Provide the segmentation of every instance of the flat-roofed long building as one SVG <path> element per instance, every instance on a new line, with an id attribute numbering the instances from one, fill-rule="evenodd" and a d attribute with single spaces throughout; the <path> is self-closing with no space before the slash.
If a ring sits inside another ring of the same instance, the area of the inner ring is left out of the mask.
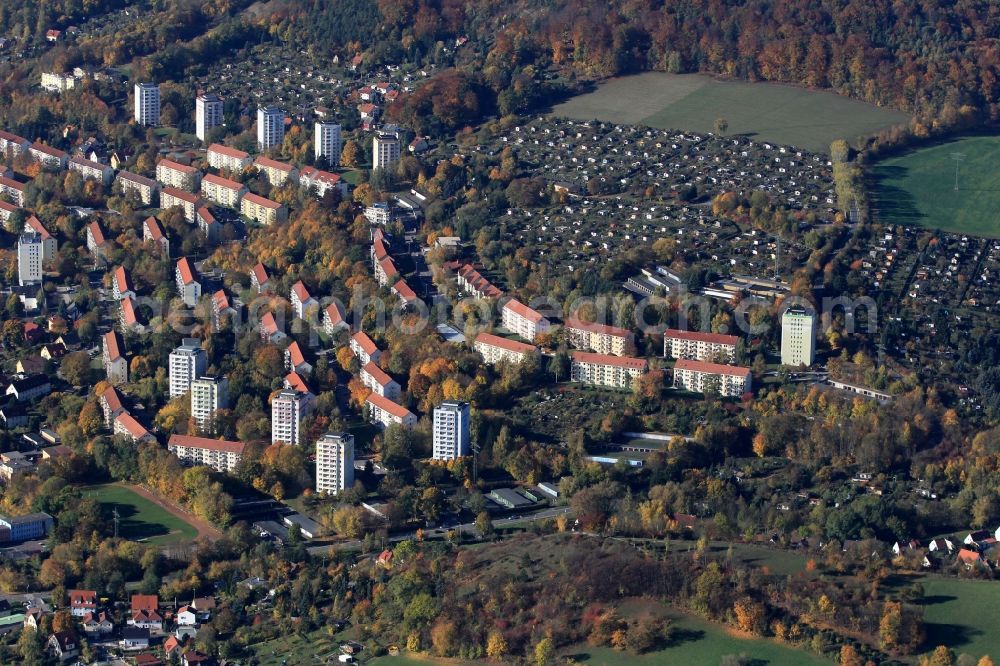
<path id="1" fill-rule="evenodd" d="M 751 372 L 749 368 L 689 359 L 679 359 L 674 368 L 674 387 L 698 393 L 716 392 L 725 397 L 737 397 L 752 390 Z"/>
<path id="2" fill-rule="evenodd" d="M 705 361 L 724 361 L 728 363 L 734 362 L 736 357 L 736 347 L 739 341 L 737 336 L 713 333 L 667 329 L 664 334 L 664 356 L 669 358 L 682 359 L 691 359 Z"/>
<path id="3" fill-rule="evenodd" d="M 648 363 L 643 359 L 579 351 L 574 351 L 571 355 L 571 381 L 584 383 L 597 386 L 603 386 L 617 388 L 631 388 L 634 380 L 645 373 L 648 369 Z"/>

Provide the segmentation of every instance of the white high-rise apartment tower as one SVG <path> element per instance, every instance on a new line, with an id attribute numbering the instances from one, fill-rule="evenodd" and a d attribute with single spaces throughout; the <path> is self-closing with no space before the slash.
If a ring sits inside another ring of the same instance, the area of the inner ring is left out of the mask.
<path id="1" fill-rule="evenodd" d="M 19 236 L 17 249 L 18 263 L 18 281 L 21 286 L 40 284 L 42 280 L 42 264 L 43 242 L 40 234 L 34 233 L 24 233 Z"/>
<path id="2" fill-rule="evenodd" d="M 323 163 L 334 167 L 339 165 L 341 152 L 341 125 L 328 121 L 315 122 L 314 145 L 315 160 L 317 164 Z"/>
<path id="3" fill-rule="evenodd" d="M 781 321 L 781 364 L 791 366 L 812 365 L 814 361 L 815 347 L 816 322 L 815 315 L 807 312 L 802 308 L 792 307 L 783 313 Z"/>
<path id="4" fill-rule="evenodd" d="M 470 407 L 468 402 L 446 401 L 434 410 L 433 423 L 433 458 L 437 460 L 449 460 L 468 455 L 471 448 L 470 438 Z"/>
<path id="5" fill-rule="evenodd" d="M 308 412 L 309 400 L 308 395 L 292 390 L 282 390 L 272 401 L 272 426 L 271 439 L 272 443 L 282 442 L 286 444 L 297 445 L 301 444 L 301 424 Z"/>
<path id="6" fill-rule="evenodd" d="M 335 494 L 352 487 L 354 483 L 354 436 L 347 433 L 327 433 L 316 442 L 316 492 Z"/>
<path id="7" fill-rule="evenodd" d="M 140 125 L 154 127 L 160 125 L 160 117 L 161 105 L 160 90 L 157 84 L 146 82 L 134 84 L 134 119 Z"/>
<path id="8" fill-rule="evenodd" d="M 400 142 L 397 134 L 377 134 L 373 140 L 373 169 L 390 168 L 400 160 Z"/>
<path id="9" fill-rule="evenodd" d="M 184 395 L 190 388 L 193 381 L 204 373 L 206 369 L 206 357 L 197 338 L 185 338 L 180 346 L 174 349 L 169 356 L 169 395 L 171 399 Z"/>
<path id="10" fill-rule="evenodd" d="M 198 96 L 196 100 L 196 135 L 202 142 L 206 142 L 206 136 L 208 131 L 223 124 L 223 102 L 220 96 L 213 93 L 207 93 Z"/>
<path id="11" fill-rule="evenodd" d="M 284 124 L 285 114 L 281 109 L 275 106 L 258 107 L 257 118 L 257 141 L 259 150 L 265 150 L 282 144 L 284 136 Z"/>
<path id="12" fill-rule="evenodd" d="M 228 383 L 226 379 L 221 377 L 200 377 L 191 382 L 191 403 L 190 414 L 203 432 L 209 434 L 214 434 L 215 426 L 213 417 L 215 412 L 228 406 Z"/>

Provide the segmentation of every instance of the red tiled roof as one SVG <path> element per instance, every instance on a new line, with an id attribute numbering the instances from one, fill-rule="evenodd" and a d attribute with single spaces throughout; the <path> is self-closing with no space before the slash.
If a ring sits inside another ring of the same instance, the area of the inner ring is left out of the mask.
<path id="1" fill-rule="evenodd" d="M 131 181 L 144 186 L 152 188 L 157 186 L 157 182 L 155 180 L 123 170 L 118 172 L 118 177 L 125 180 Z"/>
<path id="2" fill-rule="evenodd" d="M 30 145 L 30 149 L 58 158 L 66 157 L 68 154 L 63 151 L 50 146 L 36 141 Z"/>
<path id="3" fill-rule="evenodd" d="M 182 257 L 177 262 L 177 267 L 180 273 L 183 284 L 191 284 L 194 280 L 194 271 L 187 258 L 188 257 Z"/>
<path id="4" fill-rule="evenodd" d="M 304 355 L 297 341 L 293 341 L 286 351 L 288 352 L 291 365 L 294 368 L 305 363 Z"/>
<path id="5" fill-rule="evenodd" d="M 714 363 L 703 361 L 687 359 L 679 359 L 675 365 L 675 369 L 683 370 L 687 370 L 704 373 L 717 374 L 745 378 L 750 376 L 750 369 L 745 367 Z"/>
<path id="6" fill-rule="evenodd" d="M 127 272 L 124 266 L 118 266 L 114 273 L 114 279 L 119 293 L 124 293 L 128 291 L 132 291 L 132 286 Z"/>
<path id="7" fill-rule="evenodd" d="M 517 353 L 533 353 L 537 351 L 537 347 L 533 345 L 505 338 L 492 334 L 483 332 L 475 338 L 474 343 L 480 343 L 500 348 Z"/>
<path id="8" fill-rule="evenodd" d="M 8 213 L 12 213 L 18 211 L 19 207 L 13 204 L 0 200 L 0 210 L 6 211 Z"/>
<path id="9" fill-rule="evenodd" d="M 138 323 L 138 322 L 134 307 L 134 301 L 130 295 L 121 301 L 121 306 L 124 322 L 126 326 L 133 326 Z"/>
<path id="10" fill-rule="evenodd" d="M 158 221 L 155 217 L 150 216 L 143 222 L 153 240 L 157 241 L 161 240 L 164 236 L 162 229 Z"/>
<path id="11" fill-rule="evenodd" d="M 201 206 L 196 212 L 197 217 L 206 225 L 210 225 L 215 223 L 215 219 L 210 210 L 208 206 Z"/>
<path id="12" fill-rule="evenodd" d="M 208 147 L 208 152 L 218 153 L 218 154 L 233 158 L 243 160 L 249 157 L 248 153 L 217 143 L 213 143 Z"/>
<path id="13" fill-rule="evenodd" d="M 157 163 L 157 167 L 163 166 L 165 168 L 177 171 L 189 175 L 196 173 L 198 170 L 191 166 L 182 164 L 168 159 L 162 159 Z"/>
<path id="14" fill-rule="evenodd" d="M 76 156 L 70 159 L 71 163 L 102 171 L 111 168 L 106 165 L 87 159 L 81 156 Z"/>
<path id="15" fill-rule="evenodd" d="M 231 307 L 228 295 L 221 289 L 215 292 L 212 295 L 214 305 L 217 311 L 221 311 Z"/>
<path id="16" fill-rule="evenodd" d="M 408 303 L 417 300 L 417 296 L 411 287 L 402 279 L 400 279 L 393 285 L 392 290 L 402 299 Z"/>
<path id="17" fill-rule="evenodd" d="M 30 143 L 24 138 L 9 132 L 0 130 L 0 139 L 10 142 L 12 142 L 21 144 Z"/>
<path id="18" fill-rule="evenodd" d="M 122 357 L 120 339 L 118 333 L 114 331 L 110 331 L 103 336 L 104 338 L 105 347 L 108 352 L 108 356 L 111 361 L 114 361 Z"/>
<path id="19" fill-rule="evenodd" d="M 388 385 L 393 379 L 373 362 L 370 361 L 361 369 L 370 376 L 380 385 L 384 387 Z"/>
<path id="20" fill-rule="evenodd" d="M 131 611 L 146 610 L 156 611 L 158 608 L 158 595 L 136 594 L 131 596 Z"/>
<path id="21" fill-rule="evenodd" d="M 245 447 L 244 443 L 235 441 L 219 440 L 209 438 L 174 434 L 169 437 L 168 446 L 182 446 L 190 448 L 197 448 L 230 453 L 242 454 Z"/>
<path id="22" fill-rule="evenodd" d="M 122 408 L 121 400 L 117 390 L 113 386 L 109 386 L 101 395 L 101 396 L 107 405 L 110 411 L 114 412 Z"/>
<path id="23" fill-rule="evenodd" d="M 251 203 L 271 209 L 277 209 L 281 207 L 281 204 L 275 202 L 255 194 L 251 192 L 244 195 L 243 200 L 251 202 Z"/>
<path id="24" fill-rule="evenodd" d="M 629 337 L 631 334 L 629 330 L 613 326 L 582 321 L 573 314 L 566 322 L 566 327 L 578 330 L 608 335 L 616 337 L 625 338 Z"/>
<path id="25" fill-rule="evenodd" d="M 370 403 L 377 407 L 381 410 L 387 412 L 397 418 L 403 419 L 413 414 L 409 410 L 395 402 L 379 395 L 375 393 L 372 393 L 367 397 L 366 402 Z"/>
<path id="26" fill-rule="evenodd" d="M 391 258 L 387 256 L 378 262 L 381 269 L 384 274 L 387 278 L 394 275 L 398 275 L 398 271 L 395 266 Z"/>
<path id="27" fill-rule="evenodd" d="M 305 180 L 311 180 L 321 182 L 330 185 L 336 185 L 341 179 L 340 175 L 312 167 L 305 167 L 300 170 L 300 177 Z"/>
<path id="28" fill-rule="evenodd" d="M 25 188 L 25 184 L 20 182 L 4 176 L 0 176 L 0 185 L 4 188 L 10 188 L 23 193 Z"/>
<path id="29" fill-rule="evenodd" d="M 514 298 L 511 298 L 505 303 L 504 308 L 510 310 L 519 316 L 532 322 L 537 323 L 544 319 L 542 315 L 536 311 L 526 306 Z"/>
<path id="30" fill-rule="evenodd" d="M 97 595 L 96 591 L 86 590 L 72 589 L 67 591 L 67 596 L 69 597 L 71 606 L 90 605 L 96 603 Z"/>
<path id="31" fill-rule="evenodd" d="M 613 366 L 631 369 L 636 369 L 645 370 L 647 367 L 647 360 L 638 358 L 625 357 L 580 351 L 573 351 L 570 356 L 574 362 Z"/>
<path id="32" fill-rule="evenodd" d="M 254 160 L 254 165 L 260 168 L 278 169 L 287 173 L 291 173 L 295 168 L 294 166 L 263 156 L 259 156 Z"/>
<path id="33" fill-rule="evenodd" d="M 261 329 L 266 333 L 270 335 L 278 332 L 277 324 L 273 315 L 271 312 L 266 312 L 261 319 Z"/>
<path id="34" fill-rule="evenodd" d="M 269 279 L 266 269 L 262 263 L 258 263 L 252 268 L 252 273 L 255 277 L 259 285 L 265 284 Z"/>
<path id="35" fill-rule="evenodd" d="M 164 187 L 161 192 L 161 197 L 173 197 L 181 200 L 187 203 L 196 204 L 200 201 L 200 197 L 196 194 L 188 192 L 172 187 Z"/>
<path id="36" fill-rule="evenodd" d="M 709 333 L 693 331 L 684 331 L 676 329 L 667 329 L 664 333 L 664 338 L 673 338 L 698 342 L 702 342 L 715 344 L 736 345 L 739 339 L 737 336 L 713 333 Z"/>
<path id="37" fill-rule="evenodd" d="M 292 292 L 298 297 L 300 303 L 304 303 L 311 298 L 308 290 L 301 280 L 295 283 L 292 288 Z"/>
<path id="38" fill-rule="evenodd" d="M 148 430 L 141 425 L 138 421 L 127 412 L 122 412 L 116 417 L 116 421 L 120 423 L 133 438 L 137 439 L 141 439 L 148 436 L 149 434 Z"/>
<path id="39" fill-rule="evenodd" d="M 380 261 L 385 258 L 388 257 L 388 253 L 386 249 L 382 237 L 376 237 L 373 243 L 373 246 L 376 260 Z"/>
<path id="40" fill-rule="evenodd" d="M 364 331 L 358 331 L 351 337 L 363 351 L 370 356 L 371 355 L 379 351 L 376 345 Z"/>
<path id="41" fill-rule="evenodd" d="M 236 181 L 212 174 L 206 174 L 202 180 L 202 187 L 204 190 L 204 183 L 208 183 L 231 190 L 239 190 L 243 188 L 243 184 Z"/>
<path id="42" fill-rule="evenodd" d="M 284 379 L 284 383 L 292 390 L 302 393 L 311 393 L 310 389 L 308 385 L 302 377 L 296 372 L 294 371 L 287 374 Z"/>
<path id="43" fill-rule="evenodd" d="M 344 317 L 340 307 L 337 303 L 330 303 L 325 310 L 326 313 L 332 325 L 337 325 L 344 322 Z"/>
<path id="44" fill-rule="evenodd" d="M 51 238 L 51 235 L 35 215 L 30 215 L 26 221 L 26 226 L 36 233 L 38 233 L 42 238 L 44 240 Z"/>
<path id="45" fill-rule="evenodd" d="M 106 242 L 102 231 L 100 227 L 96 221 L 92 221 L 88 226 L 88 228 L 95 242 L 98 246 L 102 245 Z"/>

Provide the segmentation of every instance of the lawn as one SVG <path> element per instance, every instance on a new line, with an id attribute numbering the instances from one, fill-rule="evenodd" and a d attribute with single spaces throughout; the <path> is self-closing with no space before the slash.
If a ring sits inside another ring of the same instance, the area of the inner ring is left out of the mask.
<path id="1" fill-rule="evenodd" d="M 881 108 L 826 91 L 819 91 L 779 84 L 719 80 L 700 74 L 645 73 L 639 75 L 614 79 L 599 85 L 595 91 L 575 97 L 555 107 L 553 115 L 586 120 L 596 119 L 620 123 L 703 132 L 713 131 L 716 118 L 725 118 L 728 122 L 728 133 L 752 135 L 759 140 L 791 145 L 818 152 L 827 152 L 832 141 L 839 138 L 851 140 L 909 120 L 905 113 Z"/>
<path id="2" fill-rule="evenodd" d="M 924 588 L 924 616 L 927 638 L 926 645 L 930 648 L 943 644 L 949 646 L 958 654 L 967 653 L 977 660 L 988 653 L 994 660 L 1000 658 L 1000 633 L 998 629 L 997 600 L 1000 596 L 1000 583 L 989 581 L 961 580 L 949 578 L 927 577 L 920 581 Z"/>
<path id="3" fill-rule="evenodd" d="M 120 485 L 109 484 L 85 488 L 85 494 L 93 494 L 102 504 L 117 507 L 120 516 L 119 535 L 128 539 L 159 545 L 175 543 L 194 539 L 198 534 L 197 529 L 163 508 Z"/>
<path id="4" fill-rule="evenodd" d="M 873 168 L 873 209 L 876 222 L 920 226 L 987 237 L 1000 237 L 1000 174 L 996 167 L 1000 157 L 1000 137 L 974 136 L 938 144 L 884 160 Z M 959 189 L 955 189 L 956 166 L 958 165 Z M 956 154 L 962 159 L 956 162 Z"/>
<path id="5" fill-rule="evenodd" d="M 672 666 L 677 664 L 706 665 L 718 665 L 724 656 L 746 654 L 755 666 L 793 664 L 797 666 L 828 665 L 834 662 L 814 654 L 769 640 L 745 637 L 733 634 L 719 626 L 695 617 L 681 616 L 673 619 L 674 641 L 669 647 L 640 656 L 607 648 L 585 645 L 563 652 L 568 656 L 572 655 L 577 662 L 586 666 Z"/>

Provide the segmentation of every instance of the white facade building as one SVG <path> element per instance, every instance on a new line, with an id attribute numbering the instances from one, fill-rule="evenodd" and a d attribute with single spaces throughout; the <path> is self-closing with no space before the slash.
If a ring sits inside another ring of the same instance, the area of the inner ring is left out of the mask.
<path id="1" fill-rule="evenodd" d="M 271 439 L 272 443 L 282 442 L 286 444 L 297 445 L 301 444 L 301 424 L 307 414 L 312 403 L 307 394 L 303 394 L 293 390 L 282 390 L 272 400 L 272 408 Z"/>
<path id="2" fill-rule="evenodd" d="M 549 332 L 551 325 L 549 321 L 538 312 L 526 306 L 515 299 L 511 298 L 504 305 L 501 311 L 501 319 L 503 327 L 523 338 L 533 342 L 538 334 Z"/>
<path id="3" fill-rule="evenodd" d="M 169 356 L 169 395 L 171 399 L 184 395 L 191 387 L 191 383 L 197 378 L 202 376 L 206 369 L 207 361 L 204 353 L 197 338 L 185 338 L 180 346 L 174 349 Z"/>
<path id="4" fill-rule="evenodd" d="M 347 433 L 327 433 L 316 442 L 316 488 L 317 492 L 335 495 L 344 490 L 354 486 L 354 436 Z"/>
<path id="5" fill-rule="evenodd" d="M 191 401 L 190 414 L 203 432 L 210 433 L 214 431 L 214 417 L 215 411 L 228 407 L 228 383 L 226 379 L 221 377 L 199 377 L 191 382 Z"/>
<path id="6" fill-rule="evenodd" d="M 434 410 L 433 423 L 433 458 L 437 460 L 450 460 L 468 455 L 471 450 L 470 419 L 470 405 L 466 402 L 446 401 Z"/>
<path id="7" fill-rule="evenodd" d="M 240 442 L 220 440 L 201 437 L 172 434 L 168 441 L 168 450 L 173 453 L 182 461 L 189 464 L 210 466 L 220 472 L 228 472 L 235 468 L 242 456 L 244 449 L 244 444 Z"/>
<path id="8" fill-rule="evenodd" d="M 315 123 L 314 136 L 314 148 L 315 160 L 316 164 L 324 163 L 330 166 L 339 166 L 341 151 L 341 125 L 328 121 L 319 121 Z"/>
<path id="9" fill-rule="evenodd" d="M 738 397 L 752 389 L 751 374 L 749 368 L 708 362 L 696 360 L 679 359 L 674 368 L 674 387 L 700 393 L 714 391 L 725 397 Z"/>
<path id="10" fill-rule="evenodd" d="M 158 126 L 160 122 L 161 101 L 159 88 L 157 84 L 145 82 L 146 83 L 136 83 L 134 87 L 134 118 L 137 124 L 145 126 Z"/>
<path id="11" fill-rule="evenodd" d="M 790 308 L 783 313 L 781 320 L 781 364 L 796 367 L 801 365 L 810 366 L 814 363 L 815 349 L 816 319 L 814 314 L 810 314 L 801 308 Z"/>
<path id="12" fill-rule="evenodd" d="M 579 351 L 574 351 L 571 355 L 571 380 L 592 385 L 616 388 L 631 388 L 635 379 L 647 372 L 648 364 L 644 359 Z"/>
<path id="13" fill-rule="evenodd" d="M 372 161 L 374 169 L 392 168 L 400 159 L 400 142 L 397 134 L 377 134 L 373 139 L 373 156 Z"/>
<path id="14" fill-rule="evenodd" d="M 285 114 L 281 109 L 275 106 L 258 107 L 257 116 L 257 141 L 259 150 L 267 150 L 282 144 L 284 137 L 284 124 Z"/>
<path id="15" fill-rule="evenodd" d="M 736 353 L 736 347 L 739 340 L 737 336 L 713 333 L 667 329 L 664 334 L 664 356 L 668 358 L 683 359 L 692 359 L 704 361 L 723 361 L 727 363 L 735 363 Z"/>
<path id="16" fill-rule="evenodd" d="M 21 286 L 40 284 L 42 280 L 43 246 L 41 235 L 36 233 L 24 233 L 19 236 L 17 248 L 18 264 L 18 281 Z"/>
<path id="17" fill-rule="evenodd" d="M 196 135 L 203 142 L 205 142 L 208 131 L 223 124 L 223 101 L 219 96 L 213 93 L 207 93 L 198 96 L 196 100 Z"/>

